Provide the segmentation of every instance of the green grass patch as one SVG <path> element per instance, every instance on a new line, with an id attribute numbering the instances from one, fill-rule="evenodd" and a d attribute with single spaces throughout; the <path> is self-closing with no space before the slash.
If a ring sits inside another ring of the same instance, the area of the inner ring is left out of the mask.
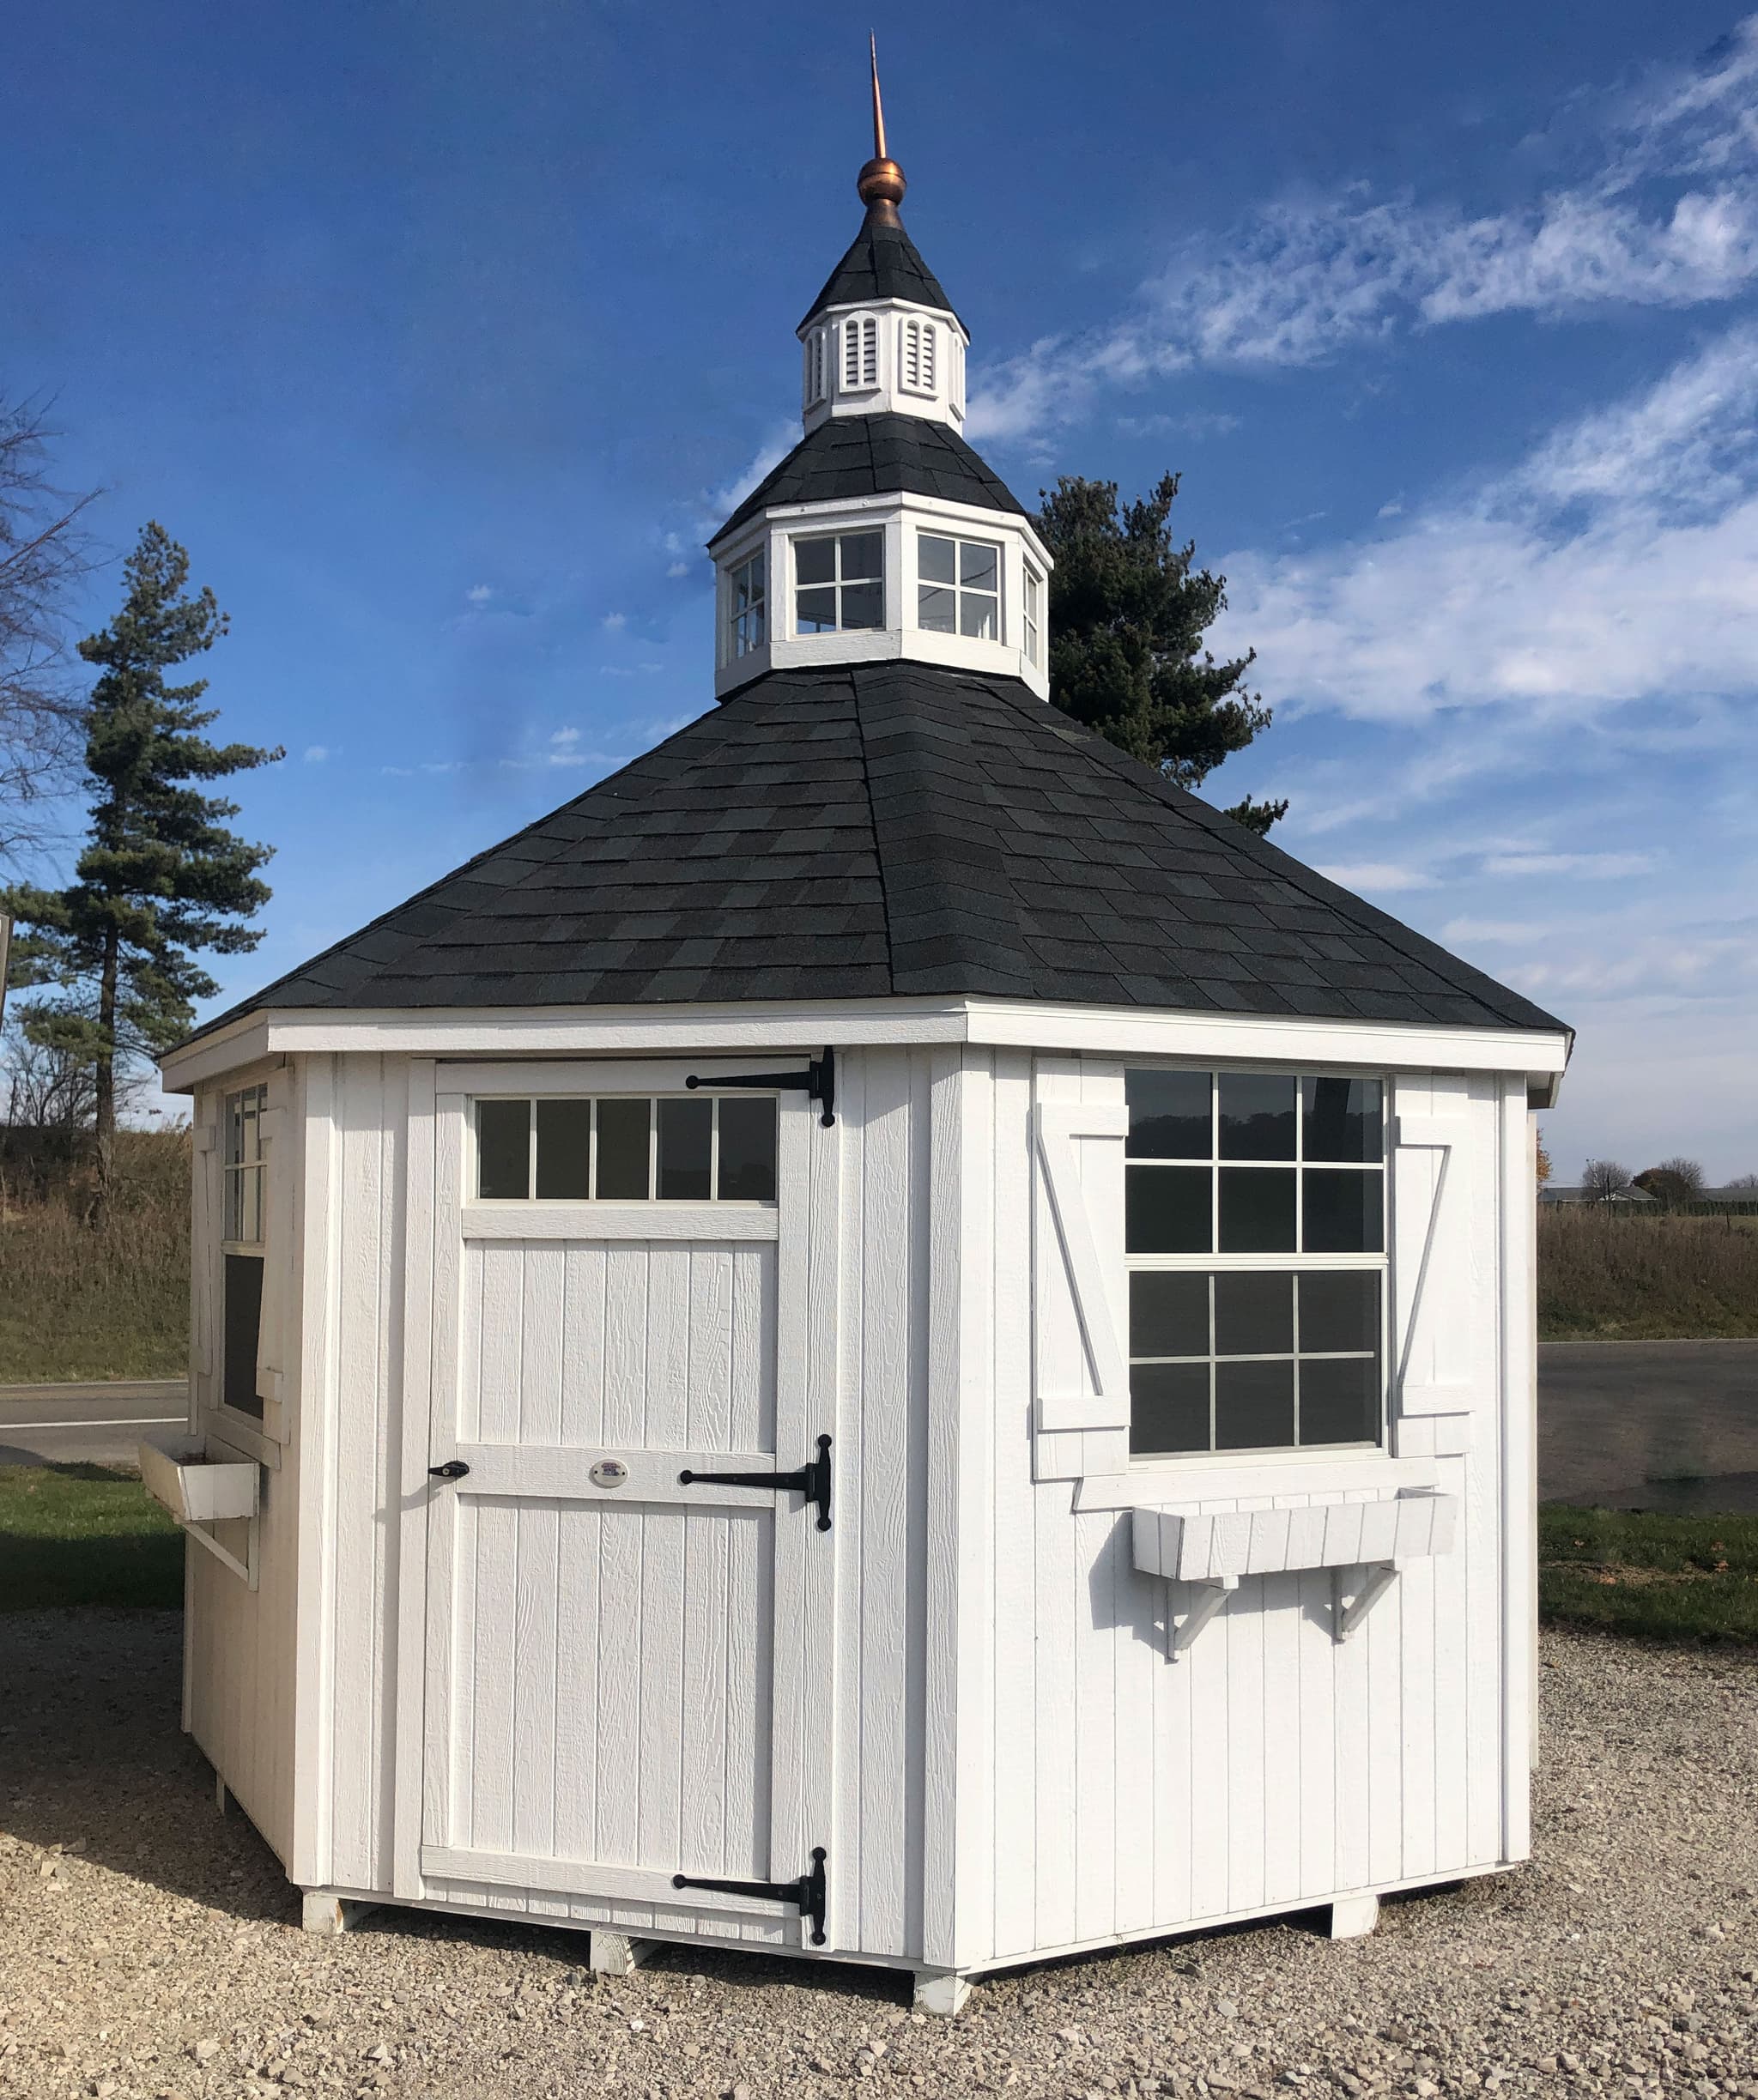
<path id="1" fill-rule="evenodd" d="M 1656 1213 L 1614 1206 L 1540 1207 L 1537 1234 L 1539 1331 L 1542 1340 L 1666 1339 L 1758 1337 L 1758 1218 Z"/>
<path id="2" fill-rule="evenodd" d="M 184 1543 L 179 1528 L 135 1477 L 99 1465 L 73 1463 L 41 1468 L 0 1467 L 0 1612 L 73 1605 L 179 1609 L 183 1601 Z"/>
<path id="3" fill-rule="evenodd" d="M 1758 1516 L 1682 1516 L 1545 1505 L 1539 1511 L 1540 1609 L 1547 1619 L 1671 1641 L 1758 1642 Z"/>

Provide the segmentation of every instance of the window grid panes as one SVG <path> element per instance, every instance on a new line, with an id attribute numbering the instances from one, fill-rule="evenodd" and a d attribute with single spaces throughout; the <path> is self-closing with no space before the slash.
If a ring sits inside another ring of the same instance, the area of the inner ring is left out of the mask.
<path id="1" fill-rule="evenodd" d="M 264 1163 L 261 1118 L 266 1105 L 266 1086 L 258 1086 L 228 1095 L 225 1101 L 222 1159 L 224 1183 L 224 1240 L 231 1245 L 260 1247 L 263 1238 Z"/>
<path id="2" fill-rule="evenodd" d="M 730 655 L 736 659 L 763 646 L 766 638 L 765 557 L 761 551 L 730 572 L 729 610 Z"/>
<path id="3" fill-rule="evenodd" d="M 1125 1246 L 1131 1274 L 1131 1450 L 1143 1455 L 1378 1443 L 1382 1430 L 1385 1207 L 1383 1083 L 1377 1078 L 1145 1068 L 1128 1072 Z"/>
<path id="4" fill-rule="evenodd" d="M 797 539 L 794 543 L 797 631 L 803 634 L 878 628 L 883 625 L 883 535 L 878 530 Z"/>
<path id="5" fill-rule="evenodd" d="M 918 624 L 924 631 L 991 640 L 1000 639 L 1000 551 L 992 544 L 924 533 L 918 535 Z"/>
<path id="6" fill-rule="evenodd" d="M 778 1104 L 771 1096 L 696 1095 L 483 1099 L 476 1103 L 476 1195 L 487 1201 L 773 1202 L 776 1196 Z"/>
<path id="7" fill-rule="evenodd" d="M 1041 618 L 1041 582 L 1036 572 L 1028 566 L 1024 573 L 1024 603 L 1023 607 L 1025 652 L 1028 662 L 1035 666 L 1040 664 Z"/>

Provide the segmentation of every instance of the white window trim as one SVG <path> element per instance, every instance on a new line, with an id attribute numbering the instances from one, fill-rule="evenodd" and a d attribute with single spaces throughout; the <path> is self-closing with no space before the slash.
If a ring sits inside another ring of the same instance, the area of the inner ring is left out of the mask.
<path id="1" fill-rule="evenodd" d="M 911 624 L 919 632 L 1006 648 L 1009 645 L 1007 577 L 1009 548 L 1006 543 L 980 536 L 921 523 L 916 526 L 914 543 L 914 596 Z M 956 579 L 961 566 L 961 552 L 965 547 L 978 547 L 995 555 L 997 586 L 992 592 L 967 586 Z M 922 544 L 928 538 L 950 541 L 955 548 L 955 581 L 949 584 L 924 578 L 921 566 Z M 950 590 L 954 594 L 954 626 L 951 631 L 929 629 L 922 623 L 921 596 L 926 590 Z M 962 632 L 963 599 L 967 596 L 994 602 L 996 632 L 992 638 L 968 636 Z"/>
<path id="2" fill-rule="evenodd" d="M 842 319 L 838 328 L 837 391 L 840 396 L 867 395 L 879 391 L 884 382 L 885 331 L 880 329 L 876 313 L 852 313 Z"/>
<path id="3" fill-rule="evenodd" d="M 1172 1254 L 1125 1253 L 1125 1280 L 1132 1273 L 1235 1274 L 1375 1273 L 1379 1275 L 1379 1431 L 1376 1439 L 1346 1443 L 1234 1447 L 1162 1453 L 1129 1453 L 1130 1473 L 1186 1473 L 1266 1462 L 1300 1464 L 1388 1457 L 1399 1366 L 1394 1365 L 1391 1267 L 1391 1186 L 1394 1150 L 1399 1140 L 1392 1112 L 1394 1074 L 1380 1069 L 1316 1072 L 1302 1065 L 1238 1067 L 1219 1059 L 1202 1062 L 1131 1057 L 1127 1070 L 1203 1071 L 1215 1082 L 1211 1105 L 1211 1153 L 1207 1160 L 1166 1161 L 1166 1166 L 1206 1167 L 1211 1175 L 1211 1251 Z M 1267 1076 L 1301 1079 L 1310 1076 L 1378 1080 L 1381 1089 L 1381 1154 L 1378 1161 L 1309 1163 L 1315 1167 L 1380 1174 L 1382 1231 L 1380 1250 L 1344 1253 L 1219 1252 L 1220 1170 L 1223 1167 L 1296 1170 L 1296 1221 L 1300 1218 L 1299 1171 L 1308 1164 L 1302 1157 L 1303 1119 L 1297 1114 L 1295 1158 L 1287 1161 L 1223 1160 L 1219 1154 L 1218 1086 L 1225 1076 Z M 1155 1163 L 1130 1160 L 1125 1136 L 1125 1187 L 1131 1167 Z M 1123 1347 L 1128 1361 L 1127 1306 Z"/>
<path id="4" fill-rule="evenodd" d="M 804 529 L 786 533 L 788 587 L 786 609 L 786 638 L 806 643 L 846 644 L 851 638 L 882 637 L 892 625 L 893 600 L 890 572 L 894 565 L 893 535 L 887 520 L 876 519 L 871 522 L 807 523 Z M 858 585 L 877 581 L 880 591 L 881 618 L 877 626 L 848 626 L 842 624 L 842 593 L 846 585 L 842 576 L 841 542 L 848 537 L 876 536 L 880 541 L 880 569 L 877 578 L 851 578 L 847 582 Z M 802 543 L 828 541 L 835 545 L 835 579 L 832 584 L 801 584 L 797 554 Z M 837 626 L 812 632 L 803 627 L 798 616 L 798 599 L 801 590 L 833 589 L 836 594 Z"/>
<path id="5" fill-rule="evenodd" d="M 898 322 L 898 385 L 901 391 L 932 399 L 940 390 L 939 329 L 932 320 L 924 316 L 912 313 L 900 316 Z"/>
<path id="6" fill-rule="evenodd" d="M 767 548 L 761 542 L 739 560 L 729 562 L 726 568 L 726 598 L 724 624 L 724 663 L 739 663 L 762 652 L 768 646 L 770 609 Z M 743 572 L 754 567 L 758 571 L 756 596 L 743 615 L 738 609 L 738 579 Z M 737 627 L 741 618 L 749 620 L 755 615 L 759 632 L 757 638 L 741 648 Z"/>

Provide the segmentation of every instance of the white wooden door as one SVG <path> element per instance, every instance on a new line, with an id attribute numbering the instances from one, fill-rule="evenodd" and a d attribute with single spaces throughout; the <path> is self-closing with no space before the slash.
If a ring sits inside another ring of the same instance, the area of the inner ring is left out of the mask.
<path id="1" fill-rule="evenodd" d="M 832 1624 L 834 1509 L 796 1489 L 704 1480 L 701 1474 L 790 1473 L 818 1460 L 811 1487 L 834 1486 L 830 1397 L 809 1393 L 803 1364 L 809 1158 L 817 1117 L 802 1095 L 779 1095 L 774 1201 L 481 1201 L 476 1155 L 482 1093 L 439 1092 L 434 1113 L 433 1346 L 427 1465 L 427 1480 L 426 1657 L 419 1875 L 430 1894 L 462 1884 L 523 1891 L 534 1908 L 585 1903 L 624 1924 L 697 1918 L 718 1934 L 820 1943 L 828 1843 L 831 1657 L 812 1649 Z M 682 1068 L 549 1068 L 491 1074 L 496 1094 L 676 1096 Z"/>

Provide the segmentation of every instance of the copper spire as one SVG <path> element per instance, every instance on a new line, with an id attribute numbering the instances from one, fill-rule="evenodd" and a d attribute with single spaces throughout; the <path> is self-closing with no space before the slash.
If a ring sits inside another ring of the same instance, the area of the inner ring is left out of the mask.
<path id="1" fill-rule="evenodd" d="M 858 179 L 858 193 L 868 208 L 869 223 L 900 225 L 896 207 L 904 195 L 906 181 L 899 165 L 887 154 L 882 106 L 876 57 L 876 38 L 870 32 L 870 48 L 874 132 L 874 157 L 862 167 Z"/>

